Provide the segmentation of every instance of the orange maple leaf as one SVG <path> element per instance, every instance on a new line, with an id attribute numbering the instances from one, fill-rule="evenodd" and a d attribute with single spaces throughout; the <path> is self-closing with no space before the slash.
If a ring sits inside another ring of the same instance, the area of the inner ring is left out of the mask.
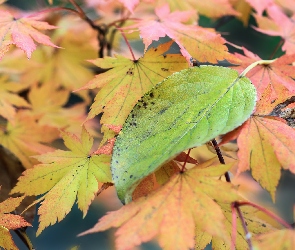
<path id="1" fill-rule="evenodd" d="M 281 230 L 277 230 L 273 232 L 262 234 L 254 238 L 255 239 L 254 244 L 255 248 L 260 249 L 276 250 L 279 249 L 290 250 L 294 249 L 295 243 L 295 230 L 288 229 L 285 229 Z"/>
<path id="2" fill-rule="evenodd" d="M 157 16 L 156 20 L 146 20 L 138 21 L 133 25 L 125 27 L 124 29 L 130 29 L 138 28 L 146 49 L 153 41 L 157 41 L 161 37 L 168 36 L 176 42 L 180 48 L 181 52 L 185 58 L 189 61 L 192 57 L 201 62 L 217 63 L 218 60 L 231 59 L 232 55 L 228 53 L 228 49 L 224 44 L 226 41 L 219 34 L 215 33 L 213 29 L 209 29 L 193 25 L 188 25 L 182 24 L 189 20 L 192 15 L 194 15 L 194 11 L 179 11 L 171 12 L 168 4 L 165 5 L 154 10 Z"/>
<path id="3" fill-rule="evenodd" d="M 254 114 L 242 127 L 237 143 L 239 148 L 238 155 L 239 160 L 238 165 L 238 172 L 242 172 L 251 169 L 253 178 L 259 182 L 261 186 L 267 189 L 270 193 L 274 201 L 275 199 L 275 191 L 281 175 L 281 168 L 288 169 L 293 173 L 295 173 L 295 141 L 291 138 L 295 138 L 295 130 L 287 125 L 283 119 L 273 117 L 269 116 L 257 115 Z"/>
<path id="4" fill-rule="evenodd" d="M 25 195 L 37 195 L 46 194 L 37 201 L 44 200 L 41 205 L 38 211 L 40 224 L 36 234 L 41 234 L 43 229 L 51 224 L 55 224 L 57 220 L 61 221 L 69 212 L 77 198 L 78 208 L 83 212 L 83 216 L 86 216 L 90 204 L 99 188 L 98 182 L 111 182 L 110 161 L 110 156 L 104 155 L 92 155 L 90 151 L 93 145 L 93 139 L 83 126 L 81 140 L 73 134 L 62 132 L 62 136 L 65 144 L 71 151 L 58 150 L 45 154 L 37 156 L 38 161 L 43 163 L 37 165 L 32 168 L 25 171 L 18 181 L 17 185 L 13 188 L 12 193 L 25 193 Z"/>
<path id="5" fill-rule="evenodd" d="M 262 94 L 270 84 L 271 90 L 271 95 L 269 96 L 269 100 L 263 100 L 269 103 L 273 102 L 275 99 L 279 98 L 282 92 L 281 91 L 282 85 L 290 92 L 294 92 L 295 95 L 295 82 L 293 79 L 295 76 L 295 68 L 292 64 L 295 60 L 295 54 L 291 55 L 284 55 L 274 61 L 270 64 L 264 65 L 258 65 L 253 69 L 246 74 L 246 75 L 252 82 L 256 86 L 258 98 L 261 98 Z M 240 73 L 251 64 L 261 59 L 261 58 L 244 48 L 243 49 L 245 56 L 237 53 L 235 55 L 240 61 L 239 66 L 234 66 L 232 67 Z"/>
<path id="6" fill-rule="evenodd" d="M 0 204 L 0 247 L 2 247 L 5 249 L 10 249 L 14 250 L 18 249 L 13 240 L 11 235 L 9 231 L 10 229 L 13 230 L 23 227 L 31 226 L 31 224 L 24 220 L 24 218 L 18 215 L 10 214 L 12 213 L 9 213 L 14 211 L 16 207 L 18 207 L 24 198 L 25 197 L 20 197 L 16 198 L 9 198 L 1 203 Z"/>
<path id="7" fill-rule="evenodd" d="M 40 154 L 54 150 L 52 148 L 43 144 L 43 143 L 47 143 L 52 141 L 58 137 L 58 130 L 47 126 L 42 126 L 36 123 L 35 119 L 33 117 L 25 115 L 25 112 L 18 112 L 15 116 L 13 123 L 9 122 L 7 123 L 6 128 L 2 128 L 0 131 L 0 144 L 5 147 L 9 149 L 21 162 L 25 168 L 29 168 L 37 163 L 36 159 L 31 158 L 32 155 Z"/>
<path id="8" fill-rule="evenodd" d="M 269 18 L 258 15 L 254 15 L 258 24 L 258 28 L 254 28 L 258 31 L 271 36 L 280 36 L 284 39 L 284 43 L 281 49 L 288 54 L 295 54 L 295 28 L 294 17 L 289 17 L 283 13 L 281 9 L 277 5 L 271 4 L 273 5 L 268 6 L 266 10 L 268 17 Z"/>
<path id="9" fill-rule="evenodd" d="M 211 177 L 223 175 L 230 167 L 229 165 L 221 165 L 206 167 L 211 162 L 207 162 L 202 165 L 191 169 L 183 173 L 179 173 L 175 175 L 163 186 L 154 192 L 145 197 L 142 197 L 116 211 L 109 213 L 105 216 L 91 229 L 81 234 L 82 235 L 106 230 L 111 227 L 120 227 L 116 233 L 117 237 L 116 244 L 118 249 L 131 249 L 142 242 L 148 241 L 158 235 L 160 246 L 166 249 L 186 249 L 194 247 L 195 227 L 197 226 L 202 230 L 208 232 L 213 235 L 220 237 L 228 243 L 230 238 L 224 233 L 225 228 L 224 223 L 225 218 L 220 207 L 215 201 L 222 201 L 226 203 L 230 202 L 238 198 L 231 184 L 217 180 Z"/>
<path id="10" fill-rule="evenodd" d="M 12 44 L 23 50 L 26 54 L 29 59 L 32 53 L 36 48 L 36 44 L 33 42 L 35 41 L 41 44 L 59 48 L 51 42 L 49 37 L 39 32 L 38 30 L 42 30 L 55 29 L 56 27 L 48 24 L 48 23 L 39 20 L 41 17 L 41 15 L 37 15 L 29 17 L 24 17 L 17 19 L 10 13 L 7 11 L 2 11 L 1 9 L 0 14 L 0 60 L 9 49 Z"/>
<path id="11" fill-rule="evenodd" d="M 268 232 L 274 229 L 271 225 L 259 218 L 259 210 L 252 207 L 243 207 L 241 211 L 246 224 L 249 231 L 253 236 L 263 233 Z M 196 244 L 199 246 L 194 249 L 197 250 L 204 249 L 211 241 L 212 245 L 212 249 L 230 249 L 231 245 L 228 245 L 228 243 L 217 237 L 210 235 L 206 232 L 202 232 L 197 228 Z M 248 249 L 248 244 L 246 240 L 245 235 L 244 229 L 237 214 L 237 232 L 235 241 L 235 245 L 236 249 Z M 232 238 L 232 213 L 231 209 L 227 204 L 223 204 L 219 203 L 219 204 L 223 211 L 223 212 L 226 219 L 225 223 L 226 231 Z"/>
<path id="12" fill-rule="evenodd" d="M 272 93 L 269 87 L 268 87 L 257 104 L 257 108 L 253 115 L 241 126 L 225 135 L 222 140 L 222 144 L 223 144 L 230 140 L 237 139 L 237 144 L 239 149 L 237 154 L 238 158 L 238 174 L 244 171 L 251 169 L 251 172 L 254 179 L 259 182 L 262 187 L 269 191 L 273 200 L 275 200 L 275 193 L 281 174 L 281 168 L 288 169 L 293 173 L 295 173 L 295 141 L 291 138 L 295 138 L 295 129 L 287 125 L 287 122 L 283 119 L 272 114 L 274 108 L 278 103 L 276 102 L 273 103 L 269 102 Z M 283 86 L 278 85 L 278 99 L 280 103 L 285 101 L 290 94 Z"/>
<path id="13" fill-rule="evenodd" d="M 40 86 L 35 86 L 31 87 L 28 96 L 29 101 L 31 104 L 31 109 L 27 110 L 26 114 L 33 117 L 37 120 L 39 125 L 44 126 L 46 125 L 52 127 L 60 129 L 65 129 L 69 132 L 76 133 L 80 133 L 81 129 L 81 125 L 86 118 L 86 103 L 80 103 L 73 105 L 69 107 L 64 107 L 68 101 L 70 96 L 70 91 L 66 89 L 62 89 L 56 90 L 51 84 L 47 83 Z M 91 134 L 97 134 L 94 130 L 94 123 L 91 122 L 86 125 L 90 125 L 92 129 Z"/>
<path id="14" fill-rule="evenodd" d="M 0 115 L 12 122 L 14 117 L 16 113 L 15 107 L 13 106 L 20 107 L 26 107 L 26 108 L 30 107 L 30 104 L 24 99 L 18 95 L 15 93 L 17 93 L 26 88 L 26 86 L 18 83 L 11 82 L 8 80 L 8 76 L 2 75 L 0 78 Z"/>

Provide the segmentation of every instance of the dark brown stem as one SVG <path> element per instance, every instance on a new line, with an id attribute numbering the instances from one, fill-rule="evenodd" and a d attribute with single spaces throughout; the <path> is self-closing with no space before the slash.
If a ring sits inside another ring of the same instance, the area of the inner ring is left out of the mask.
<path id="1" fill-rule="evenodd" d="M 213 138 L 212 143 L 217 154 L 219 160 L 221 164 L 225 164 L 225 162 L 221 151 L 215 138 L 214 140 Z M 225 175 L 226 181 L 230 183 L 231 181 L 228 171 L 227 173 L 226 171 Z"/>
<path id="2" fill-rule="evenodd" d="M 269 59 L 272 59 L 273 58 L 275 54 L 282 45 L 284 41 L 284 39 L 281 39 L 279 42 L 270 56 Z"/>
<path id="3" fill-rule="evenodd" d="M 182 167 L 181 172 L 182 174 L 184 172 L 187 161 L 189 157 L 189 155 L 191 151 L 191 149 L 189 149 L 187 154 L 186 157 L 186 158 Z"/>
<path id="4" fill-rule="evenodd" d="M 88 17 L 80 6 L 73 0 L 69 0 L 69 1 L 77 10 L 77 12 L 81 19 L 82 19 L 88 23 L 94 30 L 98 31 L 98 34 L 97 39 L 99 43 L 99 50 L 98 55 L 101 59 L 103 56 L 103 52 L 105 47 L 107 46 L 106 35 L 108 31 L 108 27 L 105 25 L 97 25 L 89 18 Z"/>
<path id="5" fill-rule="evenodd" d="M 277 221 L 281 224 L 287 228 L 292 229 L 292 226 L 285 221 L 281 218 L 275 214 L 268 210 L 263 207 L 260 206 L 251 202 L 245 201 L 241 201 L 243 202 L 235 202 L 236 206 L 246 206 L 246 205 L 254 207 L 258 209 L 269 216 L 270 217 Z"/>

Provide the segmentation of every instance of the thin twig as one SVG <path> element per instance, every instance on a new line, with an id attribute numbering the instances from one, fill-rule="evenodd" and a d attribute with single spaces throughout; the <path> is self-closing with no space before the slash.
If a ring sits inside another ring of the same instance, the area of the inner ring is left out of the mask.
<path id="1" fill-rule="evenodd" d="M 107 45 L 106 39 L 106 35 L 108 31 L 108 27 L 105 25 L 97 25 L 90 19 L 79 5 L 73 0 L 69 0 L 69 1 L 77 10 L 77 12 L 81 19 L 82 19 L 88 23 L 94 30 L 98 31 L 98 34 L 97 39 L 99 43 L 99 50 L 98 55 L 101 59 L 103 57 L 103 53 L 104 49 Z"/>

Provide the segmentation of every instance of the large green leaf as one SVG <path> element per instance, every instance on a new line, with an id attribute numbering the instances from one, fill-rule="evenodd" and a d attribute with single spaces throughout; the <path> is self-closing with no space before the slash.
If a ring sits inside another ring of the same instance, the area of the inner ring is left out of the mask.
<path id="1" fill-rule="evenodd" d="M 256 90 L 247 77 L 239 77 L 237 72 L 231 69 L 217 66 L 201 66 L 183 70 L 172 75 L 157 85 L 142 97 L 134 107 L 124 124 L 114 146 L 111 167 L 113 177 L 119 198 L 124 203 L 130 202 L 132 193 L 140 180 L 154 171 L 162 164 L 184 150 L 190 148 L 201 145 L 221 134 L 227 133 L 240 125 L 252 114 L 256 101 Z"/>

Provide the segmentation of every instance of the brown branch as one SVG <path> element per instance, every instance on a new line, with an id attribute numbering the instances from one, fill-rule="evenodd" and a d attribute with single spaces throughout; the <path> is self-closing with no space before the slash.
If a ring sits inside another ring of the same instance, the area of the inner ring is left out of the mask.
<path id="1" fill-rule="evenodd" d="M 219 160 L 221 164 L 225 164 L 225 160 L 224 159 L 221 151 L 216 140 L 217 139 L 214 139 L 211 141 L 213 145 Z M 227 172 L 223 175 L 225 175 L 226 181 L 230 183 L 231 181 L 230 177 L 228 172 Z"/>

